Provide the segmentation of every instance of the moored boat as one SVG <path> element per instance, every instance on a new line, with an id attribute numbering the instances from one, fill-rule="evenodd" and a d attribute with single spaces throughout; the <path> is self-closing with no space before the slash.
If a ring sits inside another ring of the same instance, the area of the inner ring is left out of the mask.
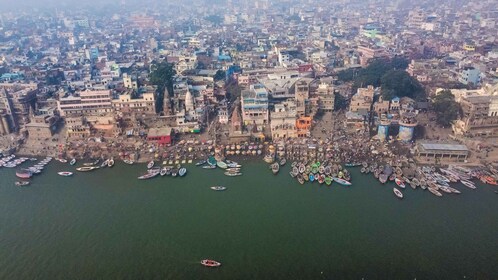
<path id="1" fill-rule="evenodd" d="M 222 186 L 214 186 L 210 187 L 212 190 L 219 191 L 223 191 L 227 189 L 226 187 Z"/>
<path id="2" fill-rule="evenodd" d="M 442 195 L 441 193 L 434 188 L 429 187 L 428 190 L 433 194 L 439 197 L 443 196 Z"/>
<path id="3" fill-rule="evenodd" d="M 143 180 L 153 178 L 160 174 L 160 172 L 149 172 L 143 175 L 138 177 L 139 180 Z"/>
<path id="4" fill-rule="evenodd" d="M 207 160 L 202 160 L 198 162 L 194 165 L 198 166 L 201 166 L 207 163 Z"/>
<path id="5" fill-rule="evenodd" d="M 58 172 L 57 174 L 64 177 L 72 176 L 74 174 L 71 172 L 64 171 L 62 172 Z"/>
<path id="6" fill-rule="evenodd" d="M 272 172 L 272 173 L 276 175 L 279 171 L 280 167 L 278 163 L 276 162 L 272 164 L 270 168 L 271 168 Z"/>
<path id="7" fill-rule="evenodd" d="M 111 157 L 108 161 L 108 167 L 113 167 L 115 163 L 114 159 L 112 158 Z"/>
<path id="8" fill-rule="evenodd" d="M 240 176 L 243 174 L 239 172 L 238 173 L 230 172 L 229 172 L 224 172 L 224 175 L 231 177 Z"/>
<path id="9" fill-rule="evenodd" d="M 229 168 L 228 167 L 226 163 L 222 161 L 218 161 L 216 164 L 219 168 L 225 169 Z"/>
<path id="10" fill-rule="evenodd" d="M 404 189 L 405 187 L 405 185 L 403 181 L 397 178 L 395 178 L 395 182 L 397 186 L 398 185 L 399 187 Z"/>
<path id="11" fill-rule="evenodd" d="M 201 167 L 204 169 L 215 169 L 216 167 L 216 165 L 206 165 Z"/>
<path id="12" fill-rule="evenodd" d="M 70 165 L 75 165 L 76 163 L 76 159 L 74 158 L 70 161 Z"/>
<path id="13" fill-rule="evenodd" d="M 126 159 L 124 160 L 123 161 L 123 162 L 129 165 L 135 164 L 134 163 L 132 160 Z"/>
<path id="14" fill-rule="evenodd" d="M 471 189 L 476 189 L 476 187 L 474 183 L 470 181 L 466 180 L 461 179 L 463 180 L 459 181 L 465 186 Z"/>
<path id="15" fill-rule="evenodd" d="M 337 177 L 333 177 L 333 180 L 338 183 L 345 186 L 349 186 L 352 185 L 351 182 L 345 180 Z"/>
<path id="16" fill-rule="evenodd" d="M 84 172 L 92 171 L 99 168 L 100 167 L 92 166 L 83 166 L 85 167 L 80 167 L 76 168 L 77 171 Z"/>
<path id="17" fill-rule="evenodd" d="M 28 179 L 32 177 L 33 173 L 30 171 L 26 169 L 21 169 L 17 171 L 16 172 L 16 177 L 23 179 Z"/>
<path id="18" fill-rule="evenodd" d="M 15 185 L 20 187 L 29 185 L 31 183 L 28 181 L 18 181 L 14 183 L 16 184 Z"/>
<path id="19" fill-rule="evenodd" d="M 181 178 L 182 177 L 186 175 L 187 171 L 187 169 L 183 167 L 179 169 L 178 174 Z"/>
<path id="20" fill-rule="evenodd" d="M 282 158 L 279 163 L 281 165 L 279 166 L 284 166 L 286 163 L 287 162 L 285 158 Z"/>
<path id="21" fill-rule="evenodd" d="M 108 165 L 109 160 L 107 160 L 109 159 L 105 160 L 101 163 L 100 167 L 103 168 L 107 167 Z"/>
<path id="22" fill-rule="evenodd" d="M 147 168 L 150 169 L 154 166 L 155 162 L 154 164 L 154 161 L 150 161 L 147 165 Z"/>

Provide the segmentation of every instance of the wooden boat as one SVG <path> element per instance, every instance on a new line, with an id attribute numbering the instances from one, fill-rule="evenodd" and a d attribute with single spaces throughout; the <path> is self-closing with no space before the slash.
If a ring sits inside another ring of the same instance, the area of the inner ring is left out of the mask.
<path id="1" fill-rule="evenodd" d="M 212 190 L 219 191 L 223 191 L 227 189 L 226 187 L 222 186 L 214 186 L 210 187 Z"/>
<path id="2" fill-rule="evenodd" d="M 304 176 L 298 175 L 297 178 L 298 181 L 301 185 L 304 184 L 305 181 L 303 177 Z"/>
<path id="3" fill-rule="evenodd" d="M 203 169 L 215 169 L 216 167 L 216 165 L 205 165 L 207 166 L 202 166 Z"/>
<path id="4" fill-rule="evenodd" d="M 456 189 L 451 187 L 446 187 L 453 193 L 458 194 L 462 193 L 460 191 Z"/>
<path id="5" fill-rule="evenodd" d="M 397 189 L 398 188 L 393 188 L 393 191 L 398 198 L 402 199 L 403 197 L 403 196 L 402 192 Z"/>
<path id="6" fill-rule="evenodd" d="M 345 186 L 349 186 L 352 185 L 350 182 L 340 178 L 334 177 L 333 176 L 333 180 L 338 183 Z"/>
<path id="7" fill-rule="evenodd" d="M 309 181 L 312 182 L 316 179 L 315 178 L 314 174 L 309 174 Z"/>
<path id="8" fill-rule="evenodd" d="M 57 160 L 62 163 L 67 163 L 67 160 L 62 158 L 58 158 Z"/>
<path id="9" fill-rule="evenodd" d="M 113 167 L 115 163 L 114 159 L 112 158 L 111 157 L 108 161 L 108 167 Z"/>
<path id="10" fill-rule="evenodd" d="M 473 182 L 467 180 L 463 180 L 463 178 L 460 182 L 465 186 L 471 189 L 476 189 L 476 187 Z"/>
<path id="11" fill-rule="evenodd" d="M 326 178 L 325 176 L 325 181 L 326 185 L 330 186 L 331 185 L 333 180 L 332 177 L 328 176 Z"/>
<path id="12" fill-rule="evenodd" d="M 154 161 L 150 161 L 147 165 L 147 168 L 150 169 L 154 166 L 155 162 L 154 164 Z"/>
<path id="13" fill-rule="evenodd" d="M 404 189 L 405 187 L 405 185 L 403 181 L 397 178 L 395 178 L 395 182 L 397 186 L 398 185 L 399 187 Z"/>
<path id="14" fill-rule="evenodd" d="M 160 176 L 165 176 L 167 172 L 167 168 L 163 167 L 164 168 L 161 168 L 160 172 Z"/>
<path id="15" fill-rule="evenodd" d="M 135 164 L 134 163 L 132 160 L 126 159 L 124 160 L 123 161 L 123 162 L 129 165 Z"/>
<path id="16" fill-rule="evenodd" d="M 183 167 L 179 169 L 178 174 L 181 178 L 182 177 L 186 175 L 187 171 L 187 169 Z"/>
<path id="17" fill-rule="evenodd" d="M 241 173 L 236 173 L 228 172 L 224 172 L 224 175 L 231 177 L 240 176 L 243 174 Z"/>
<path id="18" fill-rule="evenodd" d="M 386 183 L 388 179 L 388 175 L 383 173 L 382 172 L 379 176 L 379 180 L 382 184 Z"/>
<path id="19" fill-rule="evenodd" d="M 100 166 L 102 168 L 109 166 L 108 165 L 109 160 L 107 159 L 108 160 L 104 160 Z"/>
<path id="20" fill-rule="evenodd" d="M 62 172 L 58 172 L 57 174 L 64 177 L 72 176 L 74 174 L 71 172 L 64 171 Z"/>
<path id="21" fill-rule="evenodd" d="M 217 162 L 216 164 L 219 168 L 226 169 L 228 168 L 227 164 L 225 162 L 221 161 Z"/>
<path id="22" fill-rule="evenodd" d="M 16 172 L 16 177 L 23 179 L 28 179 L 32 177 L 33 173 L 27 169 L 21 169 L 17 171 Z"/>
<path id="23" fill-rule="evenodd" d="M 143 175 L 138 177 L 139 180 L 143 180 L 153 178 L 160 174 L 160 172 L 147 172 L 147 173 Z"/>
<path id="24" fill-rule="evenodd" d="M 276 162 L 272 164 L 270 168 L 271 168 L 272 172 L 272 173 L 276 175 L 279 171 L 280 167 L 278 163 Z"/>
<path id="25" fill-rule="evenodd" d="M 440 192 L 433 188 L 429 187 L 428 190 L 433 194 L 439 197 L 443 196 L 442 195 Z"/>
<path id="26" fill-rule="evenodd" d="M 15 185 L 20 187 L 29 185 L 31 183 L 28 181 L 18 181 L 14 183 L 16 184 Z"/>
<path id="27" fill-rule="evenodd" d="M 201 265 L 208 267 L 217 267 L 221 266 L 221 263 L 213 260 L 205 259 L 206 260 L 201 260 Z"/>
<path id="28" fill-rule="evenodd" d="M 286 163 L 287 162 L 285 158 L 282 158 L 279 163 L 281 165 L 279 166 L 284 166 Z"/>
<path id="29" fill-rule="evenodd" d="M 319 175 L 318 178 L 318 182 L 319 184 L 323 184 L 325 180 L 325 176 L 323 175 Z"/>
<path id="30" fill-rule="evenodd" d="M 76 163 L 76 159 L 74 158 L 70 161 L 70 165 L 75 165 Z"/>
<path id="31" fill-rule="evenodd" d="M 84 172 L 92 171 L 99 168 L 100 167 L 94 166 L 86 166 L 82 167 L 76 168 L 77 171 Z"/>
<path id="32" fill-rule="evenodd" d="M 207 163 L 207 160 L 202 160 L 198 162 L 194 165 L 198 166 L 201 166 Z"/>
<path id="33" fill-rule="evenodd" d="M 300 173 L 304 173 L 305 171 L 305 165 L 304 164 L 300 164 L 298 168 L 299 172 Z"/>

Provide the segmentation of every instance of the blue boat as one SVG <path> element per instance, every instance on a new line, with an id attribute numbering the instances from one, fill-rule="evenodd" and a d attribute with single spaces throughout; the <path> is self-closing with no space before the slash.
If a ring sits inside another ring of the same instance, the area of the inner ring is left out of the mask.
<path id="1" fill-rule="evenodd" d="M 316 179 L 315 178 L 314 174 L 310 174 L 309 177 L 309 181 L 312 182 Z"/>
<path id="2" fill-rule="evenodd" d="M 212 166 L 215 166 L 217 163 L 216 159 L 212 156 L 210 156 L 207 161 L 208 164 Z"/>
<path id="3" fill-rule="evenodd" d="M 183 167 L 179 169 L 178 174 L 181 178 L 182 177 L 186 174 L 187 170 L 187 169 Z"/>

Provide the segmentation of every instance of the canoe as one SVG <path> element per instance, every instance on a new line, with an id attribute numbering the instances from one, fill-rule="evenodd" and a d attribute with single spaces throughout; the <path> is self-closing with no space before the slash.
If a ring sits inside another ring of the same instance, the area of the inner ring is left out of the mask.
<path id="1" fill-rule="evenodd" d="M 393 191 L 398 198 L 402 199 L 403 197 L 403 196 L 402 192 L 397 189 L 398 188 L 393 188 Z"/>
<path id="2" fill-rule="evenodd" d="M 205 259 L 206 260 L 201 260 L 201 262 L 200 262 L 203 266 L 210 267 L 217 267 L 221 266 L 221 263 L 213 260 Z"/>

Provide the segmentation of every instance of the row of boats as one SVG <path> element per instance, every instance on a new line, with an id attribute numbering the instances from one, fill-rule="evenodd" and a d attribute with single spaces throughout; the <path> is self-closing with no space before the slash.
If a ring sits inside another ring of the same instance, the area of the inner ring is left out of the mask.
<path id="1" fill-rule="evenodd" d="M 353 184 L 350 182 L 351 178 L 349 171 L 340 165 L 332 165 L 325 162 L 317 162 L 306 164 L 302 162 L 293 162 L 291 171 L 289 173 L 292 178 L 296 178 L 300 184 L 304 184 L 306 182 L 317 182 L 320 184 L 324 183 L 329 186 L 334 182 L 344 186 L 350 186 Z M 275 162 L 271 165 L 274 166 Z"/>
<path id="2" fill-rule="evenodd" d="M 29 167 L 16 170 L 16 177 L 17 177 L 23 180 L 24 181 L 19 181 L 15 182 L 15 185 L 20 187 L 25 186 L 29 186 L 30 182 L 26 180 L 30 179 L 33 175 L 39 174 L 41 173 L 46 165 L 52 161 L 52 157 L 46 157 L 44 159 Z M 18 165 L 28 160 L 28 159 L 29 158 L 19 158 Z M 29 159 L 29 160 L 33 162 L 38 160 L 35 158 L 34 158 Z M 14 155 L 12 155 L 8 157 L 14 157 Z"/>
<path id="3" fill-rule="evenodd" d="M 182 165 L 172 166 L 154 167 L 155 163 L 154 161 L 150 161 L 147 165 L 147 172 L 144 174 L 138 177 L 139 180 L 144 180 L 153 178 L 159 176 L 183 177 L 187 174 L 187 170 L 186 168 L 181 166 Z"/>
<path id="4" fill-rule="evenodd" d="M 224 170 L 224 175 L 230 177 L 242 176 L 242 172 L 241 171 L 242 165 L 234 161 L 228 160 L 223 161 L 219 160 L 215 160 L 217 159 L 211 155 L 207 160 L 202 160 L 196 163 L 196 166 L 201 167 L 204 169 L 214 169 L 219 168 L 223 170 Z"/>

